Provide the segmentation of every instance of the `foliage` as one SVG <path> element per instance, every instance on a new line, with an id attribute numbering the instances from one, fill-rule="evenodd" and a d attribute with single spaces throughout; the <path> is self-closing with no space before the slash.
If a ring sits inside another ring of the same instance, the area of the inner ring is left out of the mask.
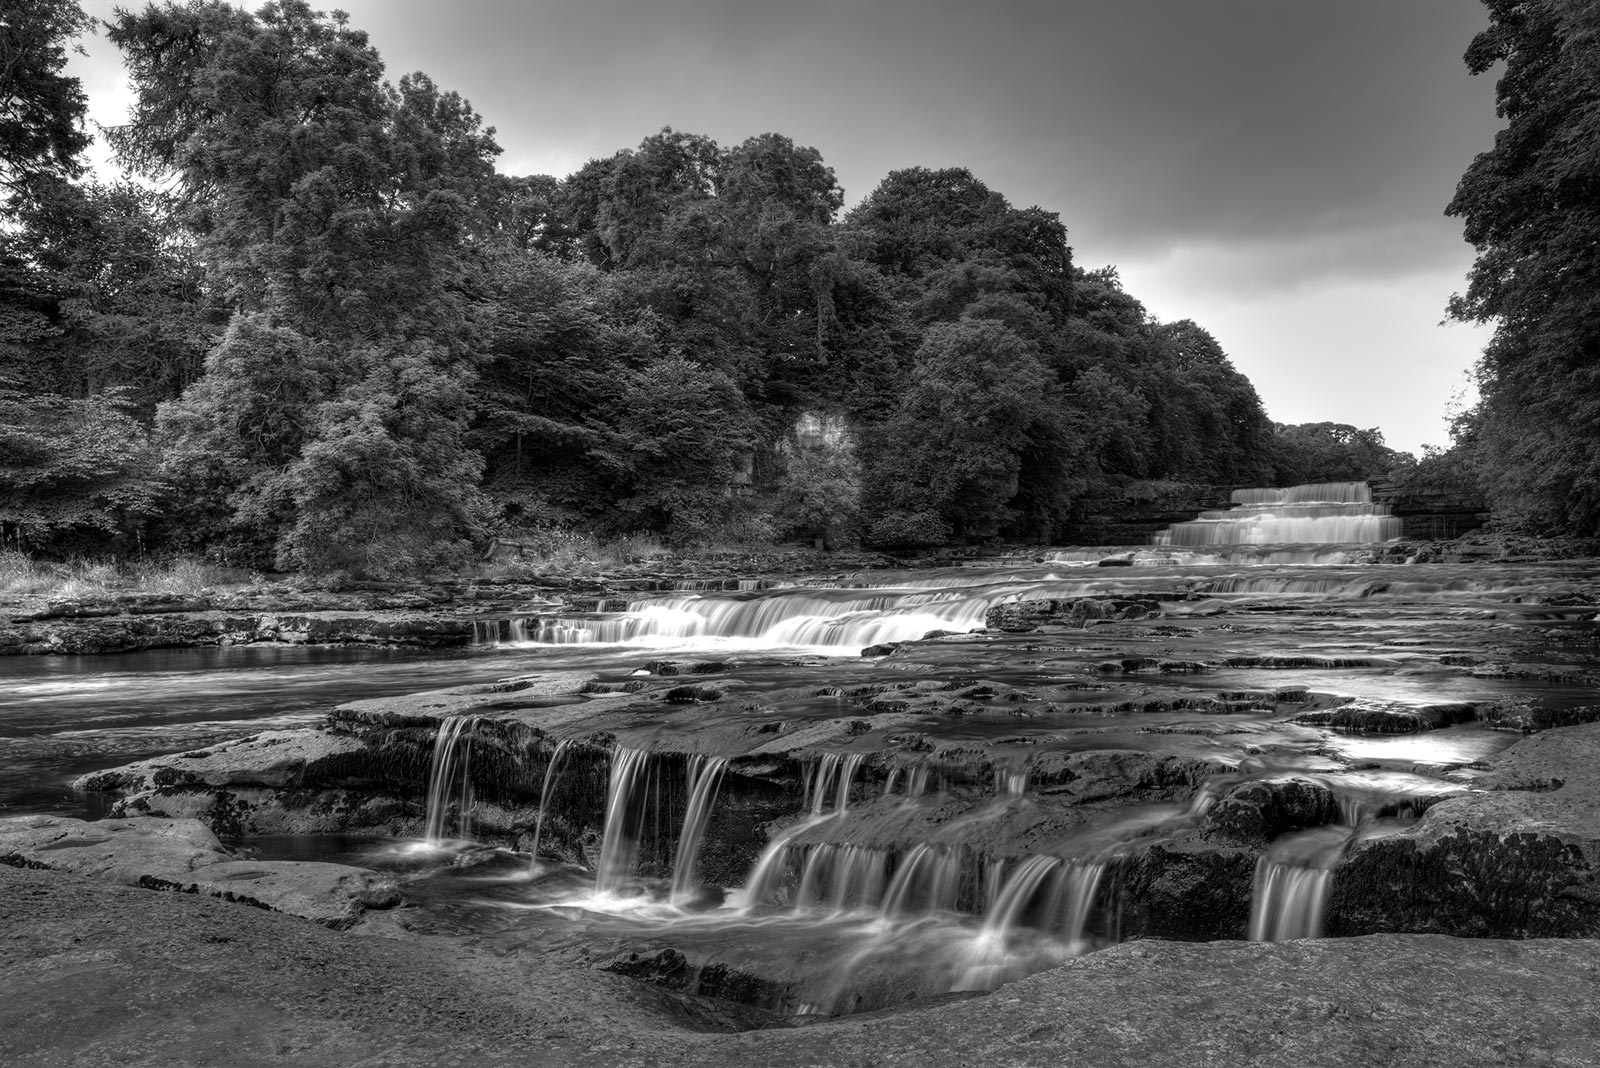
<path id="1" fill-rule="evenodd" d="M 38 187 L 81 174 L 79 155 L 90 142 L 83 124 L 88 102 L 79 80 L 65 75 L 69 44 L 92 24 L 75 0 L 9 0 L 0 23 L 0 185 L 8 201 L 25 199 Z"/>
<path id="2" fill-rule="evenodd" d="M 820 538 L 825 549 L 831 550 L 854 541 L 861 514 L 862 470 L 854 449 L 847 442 L 835 447 L 800 447 L 790 449 L 785 457 L 783 473 L 774 491 L 774 517 L 786 530 L 806 538 Z"/>
<path id="3" fill-rule="evenodd" d="M 107 35 L 123 51 L 135 95 L 130 121 L 107 136 L 142 182 L 77 183 L 83 96 L 59 62 L 86 20 L 67 0 L 20 0 L 32 44 L 15 83 L 34 123 L 14 131 L 28 195 L 8 197 L 0 242 L 0 355 L 13 369 L 0 446 L 13 449 L 11 528 L 61 545 L 90 533 L 249 565 L 397 577 L 458 564 L 490 535 L 531 530 L 550 544 L 534 555 L 577 569 L 612 559 L 595 534 L 681 545 L 764 541 L 778 534 L 900 547 L 1069 534 L 1083 496 L 1143 481 L 1260 483 L 1273 474 L 1371 468 L 1387 450 L 1331 432 L 1272 431 L 1253 389 L 1199 324 L 1157 322 L 1110 269 L 1076 268 L 1061 219 L 1037 207 L 1016 207 L 965 168 L 895 170 L 841 219 L 845 195 L 820 152 L 772 131 L 726 147 L 703 135 L 666 128 L 566 176 L 496 174 L 494 135 L 465 99 L 418 72 L 390 81 L 365 32 L 300 0 L 275 0 L 252 13 L 215 0 L 186 0 L 116 12 Z M 845 444 L 797 446 L 796 421 L 822 411 L 849 423 Z"/>
<path id="4" fill-rule="evenodd" d="M 1273 469 L 1273 485 L 1288 485 L 1381 479 L 1387 477 L 1397 466 L 1411 459 L 1408 454 L 1399 454 L 1385 446 L 1382 432 L 1376 428 L 1359 429 L 1346 424 L 1322 422 L 1294 425 L 1274 424 L 1274 435 L 1270 446 Z"/>
<path id="5" fill-rule="evenodd" d="M 71 535 L 95 531 L 102 536 L 124 530 L 151 511 L 154 492 L 153 457 L 143 430 L 127 413 L 128 401 L 119 391 L 108 391 L 81 401 L 55 395 L 31 395 L 17 388 L 18 384 L 0 378 L 0 536 L 14 543 L 58 547 Z"/>
<path id="6" fill-rule="evenodd" d="M 1464 174 L 1446 213 L 1462 218 L 1466 237 L 1478 251 L 1466 292 L 1451 299 L 1450 312 L 1457 319 L 1495 323 L 1495 332 L 1476 369 L 1481 402 L 1474 439 L 1478 477 L 1498 508 L 1525 512 L 1537 522 L 1590 533 L 1600 529 L 1600 188 L 1594 177 L 1600 170 L 1600 10 L 1580 0 L 1486 0 L 1491 25 L 1475 37 L 1464 58 L 1474 75 L 1506 63 L 1497 87 L 1497 111 L 1506 122 L 1492 149 L 1479 155 Z"/>
<path id="7" fill-rule="evenodd" d="M 875 520 L 893 516 L 936 515 L 958 536 L 990 536 L 1011 516 L 1007 504 L 1017 492 L 1022 452 L 1035 425 L 1050 421 L 1050 376 L 1033 346 L 993 320 L 967 319 L 931 327 L 918 351 L 910 382 L 895 413 L 874 435 L 864 487 Z"/>

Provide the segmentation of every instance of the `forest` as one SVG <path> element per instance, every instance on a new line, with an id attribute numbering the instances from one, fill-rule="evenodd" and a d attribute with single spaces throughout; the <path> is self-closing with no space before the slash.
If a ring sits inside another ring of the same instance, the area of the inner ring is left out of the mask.
<path id="1" fill-rule="evenodd" d="M 1552 290 L 1492 259 L 1525 228 L 1496 214 L 1539 146 L 1497 146 L 1501 164 L 1476 163 L 1451 206 L 1483 254 L 1455 314 L 1502 323 L 1479 371 L 1484 404 L 1458 418 L 1455 447 L 1418 458 L 1386 448 L 1380 432 L 1337 423 L 1273 424 L 1250 383 L 1200 323 L 1157 321 L 1109 268 L 1079 266 L 1057 214 L 1015 204 L 964 168 L 894 170 L 851 206 L 822 155 L 774 131 L 729 146 L 669 127 L 563 177 L 499 173 L 495 133 L 460 95 L 415 72 L 391 81 L 365 32 L 300 0 L 280 0 L 252 12 L 206 0 L 126 10 L 96 27 L 73 0 L 13 0 L 0 31 L 8 114 L 0 144 L 0 535 L 6 548 L 40 555 L 196 554 L 234 566 L 391 579 L 461 563 L 496 535 L 558 530 L 609 536 L 645 532 L 680 546 L 798 541 L 899 550 L 984 542 L 1069 542 L 1084 500 L 1189 484 L 1239 486 L 1373 478 L 1464 487 L 1545 528 L 1593 529 L 1600 507 L 1592 284 L 1553 320 L 1517 308 Z M 1495 3 L 1468 63 L 1538 67 L 1513 87 L 1540 143 L 1556 144 L 1596 101 L 1594 64 L 1578 69 L 1560 41 L 1595 21 L 1580 5 Z M 86 96 L 65 65 L 74 41 L 96 31 L 120 48 L 136 98 L 126 124 L 102 132 L 126 174 L 114 180 L 86 169 Z M 1532 211 L 1561 212 L 1571 196 L 1554 190 Z M 1515 432 L 1531 416 L 1542 434 Z"/>

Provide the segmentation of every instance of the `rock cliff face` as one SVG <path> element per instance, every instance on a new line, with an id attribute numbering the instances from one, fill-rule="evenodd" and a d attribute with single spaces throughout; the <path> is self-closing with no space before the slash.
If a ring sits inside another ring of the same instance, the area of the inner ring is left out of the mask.
<path id="1" fill-rule="evenodd" d="M 1388 481 L 1374 481 L 1371 485 L 1374 502 L 1386 505 L 1402 520 L 1402 538 L 1436 540 L 1456 538 L 1481 528 L 1490 517 L 1487 503 L 1468 495 L 1439 490 L 1405 491 Z"/>
<path id="2" fill-rule="evenodd" d="M 1071 542 L 1086 545 L 1145 545 L 1151 543 L 1153 535 L 1174 524 L 1192 520 L 1202 511 L 1228 508 L 1231 501 L 1231 486 L 1175 485 L 1161 488 L 1159 492 L 1084 498 L 1075 504 L 1072 525 L 1066 535 Z"/>

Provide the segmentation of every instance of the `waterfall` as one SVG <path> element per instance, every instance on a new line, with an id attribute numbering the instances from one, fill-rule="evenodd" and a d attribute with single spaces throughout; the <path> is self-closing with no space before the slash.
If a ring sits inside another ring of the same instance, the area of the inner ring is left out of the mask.
<path id="1" fill-rule="evenodd" d="M 1249 937 L 1253 942 L 1322 937 L 1324 907 L 1333 879 L 1333 869 L 1356 832 L 1352 826 L 1318 828 L 1281 838 L 1258 860 L 1253 885 Z"/>
<path id="2" fill-rule="evenodd" d="M 1155 537 L 1155 544 L 1165 546 L 1267 545 L 1280 544 L 1356 544 L 1381 543 L 1399 538 L 1402 524 L 1385 506 L 1374 504 L 1366 482 L 1309 484 L 1279 489 L 1267 488 L 1234 490 L 1232 509 L 1202 512 L 1196 520 L 1175 524 Z"/>
<path id="3" fill-rule="evenodd" d="M 531 849 L 532 863 L 536 868 L 538 862 L 539 847 L 542 835 L 542 829 L 556 783 L 558 782 L 563 760 L 570 748 L 572 741 L 564 739 L 556 747 L 547 766 L 542 786 L 539 807 Z"/>
<path id="4" fill-rule="evenodd" d="M 1067 860 L 1041 855 L 1029 855 L 1017 864 L 991 901 L 980 930 L 964 954 L 952 990 L 990 990 L 1007 980 L 1021 958 L 1025 960 L 1036 946 L 1013 949 L 1014 936 L 1032 912 L 1037 929 L 1045 932 L 1058 931 L 1065 936 L 1062 953 L 1078 952 L 1106 865 L 1105 860 Z"/>
<path id="5" fill-rule="evenodd" d="M 883 900 L 889 855 L 887 850 L 862 846 L 821 843 L 813 846 L 808 850 L 796 895 L 795 908 L 829 908 L 836 912 L 855 908 L 875 908 Z"/>
<path id="6" fill-rule="evenodd" d="M 671 888 L 671 900 L 675 905 L 687 899 L 694 885 L 694 869 L 717 789 L 728 762 L 726 757 L 709 757 L 695 755 L 690 757 L 688 769 L 689 799 L 674 865 Z"/>
<path id="7" fill-rule="evenodd" d="M 607 806 L 595 888 L 597 894 L 615 894 L 623 888 L 636 867 L 642 820 L 642 804 L 634 804 L 637 787 L 648 769 L 649 755 L 646 751 L 618 746 L 614 751 L 608 786 Z"/>
<path id="8" fill-rule="evenodd" d="M 807 815 L 781 831 L 768 843 L 746 882 L 744 909 L 747 913 L 762 906 L 777 903 L 791 859 L 792 840 L 802 833 L 832 817 Z"/>
<path id="9" fill-rule="evenodd" d="M 1025 766 L 1009 769 L 997 766 L 994 770 L 996 795 L 1014 799 L 1025 795 L 1029 778 L 1029 769 Z"/>
<path id="10" fill-rule="evenodd" d="M 1104 860 L 1072 860 L 1066 862 L 1059 868 L 1047 911 L 1049 922 L 1061 932 L 1069 942 L 1075 945 L 1083 941 L 1087 923 L 1107 865 Z"/>
<path id="11" fill-rule="evenodd" d="M 832 791 L 835 815 L 843 815 L 848 809 L 849 794 L 856 773 L 863 759 L 862 754 L 856 753 L 845 754 L 827 753 L 821 757 L 814 774 L 809 766 L 805 778 L 805 790 L 808 797 L 805 803 L 812 815 L 821 815 Z"/>
<path id="12" fill-rule="evenodd" d="M 527 628 L 530 621 L 527 617 L 512 617 L 504 619 L 477 620 L 473 622 L 474 632 L 473 645 L 498 646 L 504 644 L 524 644 L 530 641 Z"/>
<path id="13" fill-rule="evenodd" d="M 1275 862 L 1263 856 L 1258 862 L 1254 879 L 1249 937 L 1253 941 L 1278 941 L 1290 939 L 1321 937 L 1323 908 L 1332 882 L 1332 871 Z"/>
<path id="14" fill-rule="evenodd" d="M 450 716 L 441 720 L 437 730 L 431 762 L 425 821 L 425 840 L 429 845 L 438 846 L 445 840 L 445 830 L 451 797 L 450 792 L 459 768 L 460 787 L 458 797 L 458 838 L 470 837 L 470 807 L 472 803 L 470 769 L 472 734 L 476 721 L 474 717 Z"/>
<path id="15" fill-rule="evenodd" d="M 923 843 L 917 845 L 906 855 L 884 894 L 880 911 L 886 916 L 924 914 L 955 910 L 961 874 L 960 860 L 958 851 Z"/>

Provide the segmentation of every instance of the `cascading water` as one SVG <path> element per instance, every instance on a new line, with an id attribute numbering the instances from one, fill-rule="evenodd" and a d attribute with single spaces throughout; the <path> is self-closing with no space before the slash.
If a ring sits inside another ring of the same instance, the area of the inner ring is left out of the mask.
<path id="1" fill-rule="evenodd" d="M 961 875 L 960 853 L 952 849 L 921 843 L 914 847 L 903 860 L 884 894 L 881 910 L 886 917 L 926 914 L 955 910 Z"/>
<path id="2" fill-rule="evenodd" d="M 650 756 L 647 751 L 618 746 L 613 753 L 600 858 L 596 873 L 595 892 L 600 895 L 615 895 L 623 890 L 635 869 L 642 826 L 642 798 L 637 789 L 648 769 Z"/>
<path id="3" fill-rule="evenodd" d="M 718 787 L 728 762 L 726 757 L 709 757 L 695 755 L 690 757 L 688 771 L 689 799 L 674 865 L 671 887 L 671 902 L 681 904 L 688 900 L 694 888 L 694 874 L 699 852 Z"/>
<path id="4" fill-rule="evenodd" d="M 1376 544 L 1399 538 L 1402 524 L 1386 507 L 1372 502 L 1370 488 L 1364 481 L 1304 485 L 1280 489 L 1264 488 L 1234 490 L 1232 509 L 1202 512 L 1196 520 L 1176 524 L 1154 538 L 1156 545 L 1196 547 L 1236 545 L 1319 544 Z"/>
<path id="5" fill-rule="evenodd" d="M 1334 867 L 1355 832 L 1354 828 L 1341 826 L 1320 828 L 1280 839 L 1258 860 L 1253 885 L 1249 938 L 1253 941 L 1275 941 L 1321 937 L 1325 904 L 1332 885 Z"/>
<path id="6" fill-rule="evenodd" d="M 458 837 L 468 838 L 471 830 L 471 801 L 470 758 L 473 732 L 476 722 L 475 717 L 454 716 L 441 719 L 437 732 L 431 762 L 425 821 L 425 841 L 435 848 L 444 842 L 451 797 L 451 789 L 459 774 L 458 811 Z"/>
<path id="7" fill-rule="evenodd" d="M 528 626 L 530 622 L 538 622 L 527 617 L 512 617 L 504 619 L 479 620 L 474 622 L 474 635 L 473 644 L 481 646 L 499 646 L 505 644 L 526 644 L 529 640 Z"/>
<path id="8" fill-rule="evenodd" d="M 814 815 L 821 815 L 831 793 L 834 815 L 843 815 L 848 809 L 850 789 L 864 757 L 858 753 L 843 754 L 827 753 L 821 757 L 814 774 L 808 774 L 807 785 L 810 812 Z"/>
<path id="9" fill-rule="evenodd" d="M 1099 860 L 1062 860 L 1053 856 L 1033 855 L 1021 858 L 990 903 L 982 926 L 967 949 L 952 990 L 990 990 L 1009 979 L 1017 967 L 1014 944 L 1018 931 L 1026 926 L 1045 932 L 1058 932 L 1062 954 L 1080 953 L 1086 925 L 1107 863 Z"/>
<path id="10" fill-rule="evenodd" d="M 542 786 L 539 806 L 531 848 L 532 864 L 537 867 L 543 825 L 547 815 L 555 787 L 558 782 L 564 758 L 567 754 L 571 746 L 570 740 L 562 740 L 556 747 L 547 766 Z"/>

